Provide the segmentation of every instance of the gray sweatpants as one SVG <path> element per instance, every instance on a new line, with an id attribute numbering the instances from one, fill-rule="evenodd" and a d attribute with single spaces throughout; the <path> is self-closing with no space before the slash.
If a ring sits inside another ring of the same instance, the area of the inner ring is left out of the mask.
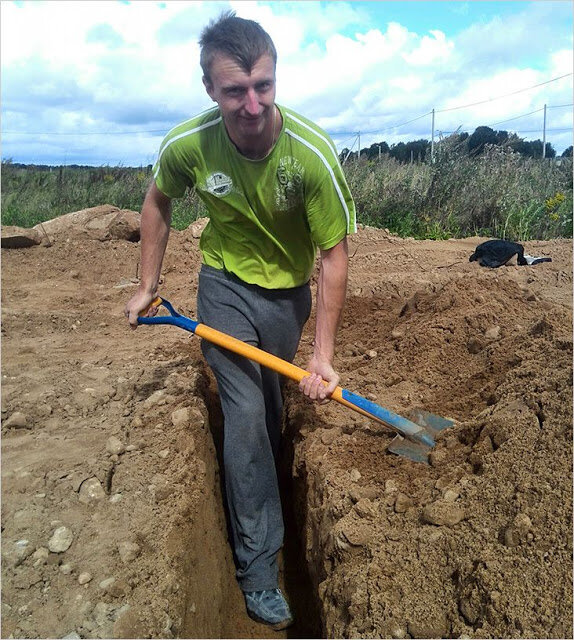
<path id="1" fill-rule="evenodd" d="M 225 484 L 237 567 L 237 578 L 242 591 L 255 591 L 278 588 L 277 554 L 283 542 L 284 529 L 275 463 L 281 434 L 282 410 L 281 375 L 204 340 L 201 348 L 216 377 L 224 419 L 224 437 L 223 452 Z M 230 273 L 203 265 L 200 272 L 197 309 L 200 322 L 260 348 L 288 361 L 292 361 L 297 350 L 302 330 L 311 310 L 311 295 L 309 285 L 287 290 L 269 290 L 245 283 Z"/>

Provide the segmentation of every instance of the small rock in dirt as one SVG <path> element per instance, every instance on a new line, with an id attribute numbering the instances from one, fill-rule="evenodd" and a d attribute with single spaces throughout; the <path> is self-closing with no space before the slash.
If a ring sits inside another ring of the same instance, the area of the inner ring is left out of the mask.
<path id="1" fill-rule="evenodd" d="M 455 502 L 460 496 L 460 492 L 454 489 L 448 489 L 444 492 L 443 497 L 443 499 L 448 502 Z"/>
<path id="2" fill-rule="evenodd" d="M 18 589 L 26 590 L 35 585 L 43 581 L 42 573 L 36 569 L 32 569 L 16 575 L 13 581 L 13 586 Z"/>
<path id="3" fill-rule="evenodd" d="M 114 605 L 108 604 L 104 602 L 98 602 L 94 608 L 93 616 L 96 623 L 100 626 L 104 625 L 110 621 L 110 617 L 113 612 L 115 608 Z"/>
<path id="4" fill-rule="evenodd" d="M 138 416 L 131 421 L 131 427 L 134 428 L 141 428 L 143 425 L 143 420 Z"/>
<path id="5" fill-rule="evenodd" d="M 43 403 L 42 403 L 37 406 L 36 411 L 37 411 L 37 415 L 41 417 L 46 417 L 50 416 L 53 412 L 53 409 L 51 405 Z"/>
<path id="6" fill-rule="evenodd" d="M 395 327 L 391 332 L 391 337 L 394 339 L 398 339 L 402 338 L 405 334 L 404 328 L 400 327 Z"/>
<path id="7" fill-rule="evenodd" d="M 391 638 L 401 640 L 405 638 L 407 634 L 407 631 L 405 627 L 397 624 L 392 624 L 390 628 L 390 634 Z"/>
<path id="8" fill-rule="evenodd" d="M 171 419 L 173 426 L 178 427 L 183 427 L 187 425 L 190 417 L 189 411 L 190 410 L 186 407 L 178 409 L 171 414 Z"/>
<path id="9" fill-rule="evenodd" d="M 133 609 L 129 609 L 118 617 L 113 628 L 113 637 L 118 638 L 143 638 L 149 636 L 149 631 L 146 627 L 142 613 Z"/>
<path id="10" fill-rule="evenodd" d="M 355 468 L 350 471 L 350 478 L 352 482 L 356 482 L 362 477 L 360 472 L 356 469 Z"/>
<path id="11" fill-rule="evenodd" d="M 367 546 L 372 539 L 373 531 L 369 524 L 365 525 L 360 524 L 354 525 L 348 524 L 350 525 L 345 525 L 341 532 L 345 539 L 353 546 Z"/>
<path id="12" fill-rule="evenodd" d="M 55 530 L 48 544 L 49 550 L 54 553 L 62 553 L 68 550 L 72 543 L 74 538 L 71 530 L 65 526 L 61 526 Z"/>
<path id="13" fill-rule="evenodd" d="M 495 326 L 488 328 L 485 332 L 485 337 L 490 340 L 495 340 L 499 338 L 500 336 L 500 326 Z"/>
<path id="14" fill-rule="evenodd" d="M 395 373 L 393 373 L 384 380 L 384 384 L 388 387 L 394 386 L 398 384 L 403 381 L 403 378 L 399 375 Z"/>
<path id="15" fill-rule="evenodd" d="M 70 563 L 67 563 L 60 565 L 59 569 L 62 574 L 65 575 L 69 575 L 72 573 L 73 569 L 72 565 Z"/>
<path id="16" fill-rule="evenodd" d="M 532 522 L 528 515 L 522 513 L 518 513 L 513 521 L 513 526 L 523 529 L 527 530 L 532 527 Z"/>
<path id="17" fill-rule="evenodd" d="M 377 357 L 378 356 L 378 352 L 375 350 L 368 350 L 366 353 L 366 354 L 369 359 L 373 359 Z"/>
<path id="18" fill-rule="evenodd" d="M 46 564 L 49 556 L 49 549 L 44 547 L 40 547 L 31 555 L 34 561 L 33 566 L 35 567 Z"/>
<path id="19" fill-rule="evenodd" d="M 141 551 L 140 546 L 136 543 L 127 541 L 123 541 L 118 546 L 118 551 L 121 559 L 123 563 L 128 563 L 136 559 L 139 555 Z"/>
<path id="20" fill-rule="evenodd" d="M 431 466 L 436 467 L 444 463 L 447 458 L 448 454 L 446 449 L 439 448 L 435 448 L 430 451 L 428 456 L 429 462 Z"/>
<path id="21" fill-rule="evenodd" d="M 423 521 L 430 524 L 441 526 L 453 526 L 463 520 L 465 516 L 464 510 L 450 502 L 440 500 L 433 503 L 429 504 L 423 509 L 422 516 Z"/>
<path id="22" fill-rule="evenodd" d="M 15 567 L 19 566 L 25 560 L 34 553 L 34 548 L 27 539 L 24 539 L 16 541 L 12 547 L 3 542 L 2 549 L 2 561 L 7 565 L 11 565 Z"/>
<path id="23" fill-rule="evenodd" d="M 88 572 L 82 572 L 78 577 L 78 582 L 81 586 L 82 585 L 89 583 L 92 579 L 92 575 Z"/>
<path id="24" fill-rule="evenodd" d="M 394 505 L 394 509 L 396 513 L 405 513 L 409 508 L 413 506 L 413 502 L 411 498 L 407 495 L 401 492 L 399 492 L 396 497 Z"/>
<path id="25" fill-rule="evenodd" d="M 3 426 L 7 428 L 22 429 L 29 427 L 28 420 L 27 416 L 21 412 L 17 411 L 11 414 L 9 418 L 3 422 Z"/>
<path id="26" fill-rule="evenodd" d="M 193 406 L 190 410 L 190 424 L 195 427 L 203 428 L 205 425 L 205 419 L 203 414 L 199 408 Z"/>
<path id="27" fill-rule="evenodd" d="M 79 501 L 84 504 L 89 504 L 102 499 L 106 496 L 106 494 L 100 482 L 95 476 L 84 481 L 81 485 L 79 491 Z"/>
<path id="28" fill-rule="evenodd" d="M 342 433 L 342 429 L 338 427 L 334 428 L 328 429 L 321 429 L 321 442 L 327 446 L 333 443 Z"/>
<path id="29" fill-rule="evenodd" d="M 99 583 L 99 587 L 112 597 L 117 598 L 122 597 L 128 594 L 131 590 L 131 588 L 127 582 L 123 580 L 117 580 L 113 577 L 104 580 Z"/>
<path id="30" fill-rule="evenodd" d="M 518 546 L 527 540 L 529 531 L 532 527 L 532 523 L 529 517 L 523 513 L 519 513 L 514 519 L 512 525 L 505 530 L 504 535 L 504 544 L 508 547 L 514 547 Z"/>
<path id="31" fill-rule="evenodd" d="M 390 494 L 398 491 L 398 486 L 395 480 L 393 479 L 387 479 L 385 482 L 385 494 Z"/>
<path id="32" fill-rule="evenodd" d="M 461 598 L 459 602 L 459 610 L 462 615 L 469 625 L 475 625 L 479 619 L 480 613 L 479 609 L 474 602 L 473 604 L 470 599 L 466 598 Z"/>
<path id="33" fill-rule="evenodd" d="M 149 409 L 156 406 L 160 406 L 166 404 L 167 400 L 165 391 L 162 389 L 156 391 L 144 401 L 144 409 L 148 410 Z"/>
<path id="34" fill-rule="evenodd" d="M 125 446 L 118 438 L 114 436 L 110 436 L 106 443 L 106 451 L 112 455 L 119 455 L 125 451 Z"/>
<path id="35" fill-rule="evenodd" d="M 372 503 L 369 499 L 365 498 L 361 498 L 354 506 L 354 510 L 360 518 L 375 518 L 377 515 L 377 509 L 376 505 Z"/>

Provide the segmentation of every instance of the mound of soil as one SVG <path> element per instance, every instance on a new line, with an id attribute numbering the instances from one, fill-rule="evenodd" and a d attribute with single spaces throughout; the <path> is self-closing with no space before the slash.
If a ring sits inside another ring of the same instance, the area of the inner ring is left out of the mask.
<path id="1" fill-rule="evenodd" d="M 484 269 L 467 260 L 481 238 L 436 242 L 399 239 L 384 231 L 364 227 L 351 240 L 349 296 L 335 360 L 344 386 L 404 416 L 417 406 L 455 421 L 439 436 L 428 466 L 386 452 L 394 435 L 383 426 L 333 402 L 319 407 L 306 401 L 291 382 L 286 385 L 285 443 L 281 466 L 287 528 L 281 580 L 299 619 L 296 626 L 277 637 L 373 637 L 564 638 L 572 636 L 572 254 L 570 241 L 526 242 L 527 254 L 552 256 L 552 263 Z M 42 245 L 2 251 L 2 638 L 268 637 L 268 629 L 248 619 L 234 575 L 219 478 L 221 422 L 214 381 L 202 358 L 197 338 L 173 327 L 144 327 L 131 331 L 122 310 L 137 283 L 139 247 L 135 242 L 71 227 L 56 232 Z M 184 314 L 194 317 L 199 252 L 196 228 L 172 233 L 164 264 L 162 293 Z M 312 347 L 313 321 L 309 321 L 295 362 L 304 367 Z"/>

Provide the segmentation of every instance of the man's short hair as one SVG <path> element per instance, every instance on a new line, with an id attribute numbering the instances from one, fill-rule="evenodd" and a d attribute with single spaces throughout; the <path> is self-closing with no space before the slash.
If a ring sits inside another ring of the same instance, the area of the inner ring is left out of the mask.
<path id="1" fill-rule="evenodd" d="M 202 31 L 199 43 L 201 48 L 200 63 L 206 80 L 210 82 L 210 68 L 216 54 L 221 53 L 234 60 L 249 74 L 257 61 L 262 55 L 270 55 L 276 65 L 277 57 L 276 49 L 269 35 L 257 22 L 237 17 L 234 11 L 226 11 L 213 21 Z"/>

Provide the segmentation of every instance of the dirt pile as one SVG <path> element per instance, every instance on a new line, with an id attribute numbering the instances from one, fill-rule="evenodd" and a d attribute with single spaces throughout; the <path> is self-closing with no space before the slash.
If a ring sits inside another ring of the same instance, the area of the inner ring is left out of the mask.
<path id="1" fill-rule="evenodd" d="M 352 238 L 349 296 L 336 359 L 343 386 L 401 414 L 418 405 L 457 422 L 440 437 L 428 467 L 385 453 L 392 436 L 377 424 L 333 403 L 321 408 L 305 403 L 291 383 L 287 387 L 286 445 L 283 465 L 294 478 L 287 488 L 297 521 L 287 536 L 303 545 L 285 550 L 283 582 L 302 623 L 279 637 L 571 637 L 572 264 L 570 241 L 527 243 L 527 254 L 552 256 L 553 263 L 487 270 L 467 261 L 480 239 L 415 243 L 367 227 Z M 201 357 L 198 340 L 175 328 L 143 327 L 134 332 L 127 327 L 121 311 L 137 280 L 139 246 L 126 240 L 71 228 L 55 232 L 49 244 L 2 252 L 2 511 L 2 637 L 267 637 L 267 629 L 248 620 L 234 578 L 219 484 L 218 459 L 221 429 L 213 380 Z M 173 232 L 164 264 L 162 294 L 186 315 L 195 316 L 196 275 L 199 263 L 197 232 Z M 296 362 L 304 366 L 310 351 L 313 325 L 309 322 Z M 316 611 L 302 594 L 309 586 L 321 600 Z M 301 584 L 299 561 L 307 565 L 310 584 Z"/>

